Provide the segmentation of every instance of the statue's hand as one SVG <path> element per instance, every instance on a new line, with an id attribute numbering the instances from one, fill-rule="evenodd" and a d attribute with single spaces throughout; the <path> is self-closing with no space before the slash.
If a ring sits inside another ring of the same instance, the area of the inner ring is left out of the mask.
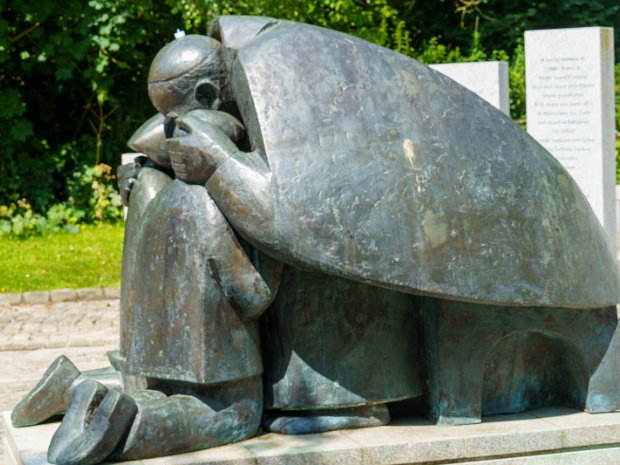
<path id="1" fill-rule="evenodd" d="M 237 148 L 227 135 L 217 127 L 202 120 L 190 113 L 182 118 L 177 119 L 174 137 L 168 140 L 168 152 L 176 177 L 187 182 L 205 184 L 220 164 L 236 152 Z"/>

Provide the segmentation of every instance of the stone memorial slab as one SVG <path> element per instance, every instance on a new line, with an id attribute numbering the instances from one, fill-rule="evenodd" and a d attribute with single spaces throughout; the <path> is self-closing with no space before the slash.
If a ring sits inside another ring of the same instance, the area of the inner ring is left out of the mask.
<path id="1" fill-rule="evenodd" d="M 125 153 L 121 154 L 121 165 L 124 165 L 133 164 L 135 158 L 138 154 L 131 152 L 129 153 Z M 128 210 L 127 206 L 124 206 L 124 217 L 126 220 L 127 216 Z"/>
<path id="2" fill-rule="evenodd" d="M 509 115 L 509 93 L 508 62 L 490 61 L 488 62 L 439 64 L 430 65 L 430 67 L 442 73 L 478 95 L 505 113 Z"/>
<path id="3" fill-rule="evenodd" d="M 616 240 L 614 126 L 614 58 L 613 29 L 601 27 L 529 31 L 525 31 L 527 114 L 528 132 L 553 154 L 570 173 L 586 196 L 609 238 L 610 243 L 614 249 Z"/>
<path id="4" fill-rule="evenodd" d="M 138 155 L 135 153 L 125 153 L 121 154 L 121 165 L 132 163 L 133 163 L 134 158 Z"/>

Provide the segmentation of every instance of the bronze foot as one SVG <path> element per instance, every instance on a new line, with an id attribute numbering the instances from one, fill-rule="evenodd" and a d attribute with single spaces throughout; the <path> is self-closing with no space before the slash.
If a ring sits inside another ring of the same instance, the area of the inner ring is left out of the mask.
<path id="1" fill-rule="evenodd" d="M 16 427 L 33 426 L 65 411 L 68 407 L 71 397 L 70 387 L 79 376 L 80 372 L 70 360 L 64 356 L 60 356 L 48 368 L 39 382 L 20 402 L 15 408 L 11 415 L 12 424 Z"/>
<path id="2" fill-rule="evenodd" d="M 264 421 L 264 427 L 269 431 L 289 435 L 315 433 L 343 429 L 349 429 L 366 427 L 381 426 L 389 423 L 390 419 L 388 410 L 385 404 L 329 410 L 318 410 L 303 412 L 280 412 L 275 416 L 267 417 Z"/>
<path id="3" fill-rule="evenodd" d="M 100 462 L 110 455 L 122 440 L 129 429 L 137 412 L 137 407 L 135 401 L 127 395 L 116 389 L 109 389 L 102 384 L 92 380 L 85 380 L 76 388 L 69 408 L 59 428 L 53 436 L 48 452 L 48 462 L 60 465 L 92 465 Z"/>

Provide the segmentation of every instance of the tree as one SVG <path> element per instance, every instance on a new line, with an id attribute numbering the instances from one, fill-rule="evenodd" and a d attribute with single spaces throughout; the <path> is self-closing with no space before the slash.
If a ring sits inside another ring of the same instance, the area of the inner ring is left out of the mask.
<path id="1" fill-rule="evenodd" d="M 171 37 L 171 31 L 182 22 L 171 14 L 163 1 L 153 0 L 126 2 L 112 0 L 64 1 L 4 0 L 0 16 L 0 122 L 6 127 L 4 148 L 0 153 L 0 205 L 26 196 L 37 211 L 43 211 L 53 199 L 64 196 L 66 176 L 82 163 L 95 164 L 102 160 L 116 165 L 119 153 L 124 151 L 125 142 L 131 133 L 143 120 L 149 105 L 145 90 L 146 74 L 154 52 Z"/>

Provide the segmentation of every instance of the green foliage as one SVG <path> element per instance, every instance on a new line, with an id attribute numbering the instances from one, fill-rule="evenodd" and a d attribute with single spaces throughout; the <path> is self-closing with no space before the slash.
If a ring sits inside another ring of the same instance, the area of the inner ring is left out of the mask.
<path id="1" fill-rule="evenodd" d="M 516 47 L 510 60 L 509 67 L 509 80 L 510 84 L 509 88 L 510 96 L 510 113 L 512 118 L 521 124 L 525 124 L 526 114 L 526 94 L 525 71 L 525 51 L 523 39 L 519 38 Z"/>
<path id="2" fill-rule="evenodd" d="M 3 149 L 0 153 L 0 204 L 8 204 L 27 197 L 36 212 L 46 211 L 52 203 L 64 200 L 66 195 L 66 178 L 83 164 L 94 165 L 103 162 L 116 166 L 119 154 L 125 151 L 125 142 L 134 130 L 152 113 L 145 90 L 146 74 L 153 55 L 168 39 L 181 20 L 171 15 L 163 0 L 120 1 L 116 0 L 45 0 L 5 0 L 0 9 L 0 122 L 6 129 L 3 133 Z"/>
<path id="3" fill-rule="evenodd" d="M 64 203 L 53 205 L 48 211 L 46 216 L 34 212 L 31 206 L 26 199 L 20 199 L 15 203 L 0 206 L 0 237 L 5 236 L 11 236 L 20 239 L 63 231 L 74 233 L 79 231 L 77 225 L 83 217 L 84 213 L 74 209 Z"/>
<path id="4" fill-rule="evenodd" d="M 620 63 L 615 64 L 615 110 L 616 126 L 617 138 L 620 137 L 619 130 L 620 132 Z"/>
<path id="5" fill-rule="evenodd" d="M 615 119 L 616 117 L 615 124 L 615 137 L 616 135 L 615 144 L 616 166 L 616 184 L 620 186 L 620 63 L 615 64 Z"/>
<path id="6" fill-rule="evenodd" d="M 616 185 L 620 185 L 620 136 L 617 131 L 616 136 L 615 152 L 616 168 Z"/>
<path id="7" fill-rule="evenodd" d="M 123 213 L 121 198 L 114 186 L 115 177 L 110 166 L 105 164 L 100 164 L 92 167 L 84 166 L 82 170 L 75 172 L 68 182 L 69 202 L 73 210 L 83 213 L 82 221 L 89 224 L 99 222 L 114 223 L 122 219 Z"/>
<path id="8" fill-rule="evenodd" d="M 421 62 L 428 64 L 443 63 L 474 62 L 491 60 L 500 61 L 508 61 L 510 56 L 503 50 L 494 50 L 487 52 L 483 47 L 480 33 L 474 33 L 469 47 L 467 53 L 462 52 L 461 48 L 457 46 L 453 48 L 440 42 L 440 37 L 432 37 L 427 41 L 423 42 L 421 50 L 418 54 L 414 49 L 412 55 Z"/>
<path id="9" fill-rule="evenodd" d="M 234 14 L 241 15 L 256 15 L 287 19 L 330 28 L 352 34 L 380 45 L 392 48 L 402 53 L 408 53 L 410 46 L 410 39 L 405 22 L 400 19 L 398 11 L 386 0 L 282 0 L 277 2 L 272 0 L 250 0 L 230 1 L 208 0 L 169 0 L 173 14 L 180 14 L 183 18 L 185 29 L 193 33 L 205 33 L 209 21 L 217 16 Z"/>
<path id="10" fill-rule="evenodd" d="M 18 292 L 36 290 L 47 290 L 63 288 L 108 287 L 119 287 L 122 255 L 123 229 L 122 224 L 112 225 L 80 225 L 80 234 L 73 234 L 66 232 L 51 233 L 43 237 L 33 237 L 21 240 L 8 236 L 0 236 L 0 261 L 3 265 L 0 269 L 0 292 Z"/>
<path id="11" fill-rule="evenodd" d="M 100 164 L 93 167 L 84 166 L 82 170 L 75 172 L 68 182 L 69 197 L 67 201 L 51 205 L 47 211 L 46 215 L 36 213 L 26 199 L 21 199 L 16 202 L 12 202 L 7 205 L 0 205 L 0 236 L 11 236 L 21 239 L 63 231 L 77 233 L 79 224 L 110 223 L 117 223 L 122 217 L 123 211 L 120 196 L 113 186 L 115 177 L 111 174 L 111 166 Z"/>
<path id="12" fill-rule="evenodd" d="M 0 206 L 0 235 L 12 235 L 19 238 L 27 237 L 32 235 L 41 234 L 47 231 L 48 225 L 44 217 L 35 213 L 26 199 L 19 199 L 16 203 L 12 203 L 7 206 L 4 205 Z"/>
<path id="13" fill-rule="evenodd" d="M 420 44 L 435 36 L 451 48 L 459 47 L 465 49 L 470 46 L 471 38 L 478 31 L 488 44 L 492 44 L 492 49 L 512 51 L 523 36 L 524 31 L 530 29 L 547 29 L 569 27 L 600 26 L 610 26 L 615 28 L 616 44 L 620 44 L 620 3 L 616 0 L 445 0 L 426 1 L 394 0 L 389 3 L 398 11 L 399 19 L 405 22 L 413 44 Z M 616 61 L 620 61 L 620 49 L 616 48 Z"/>

